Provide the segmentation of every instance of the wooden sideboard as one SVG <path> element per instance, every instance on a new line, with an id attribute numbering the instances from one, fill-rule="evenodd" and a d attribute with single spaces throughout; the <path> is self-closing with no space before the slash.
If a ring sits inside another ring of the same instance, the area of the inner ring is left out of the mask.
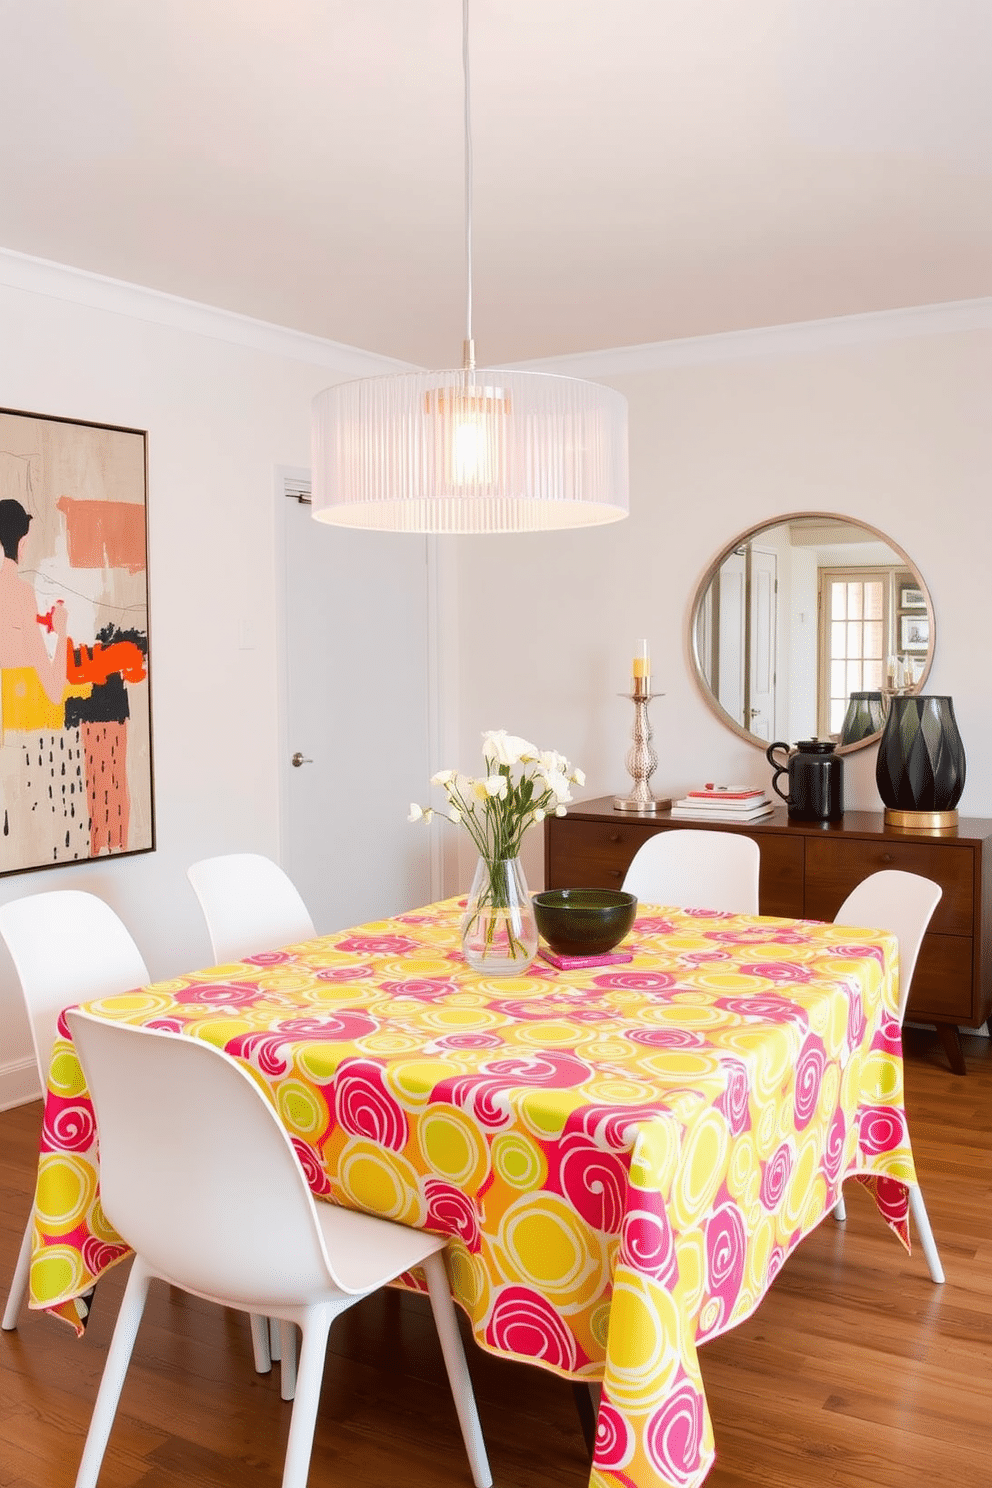
<path id="1" fill-rule="evenodd" d="M 954 1071 L 965 1074 L 958 1027 L 977 1028 L 992 1017 L 992 819 L 962 818 L 954 833 L 931 834 L 887 828 L 881 812 L 848 812 L 839 823 L 790 822 L 784 807 L 757 823 L 691 823 L 661 814 L 619 812 L 606 797 L 572 805 L 565 817 L 548 817 L 545 822 L 545 881 L 547 887 L 619 887 L 635 852 L 654 832 L 700 826 L 707 831 L 745 832 L 760 848 L 760 909 L 763 914 L 830 921 L 854 885 L 877 870 L 893 868 L 919 874 L 938 882 L 944 890 L 920 952 L 906 1015 L 909 1021 L 936 1024 Z"/>

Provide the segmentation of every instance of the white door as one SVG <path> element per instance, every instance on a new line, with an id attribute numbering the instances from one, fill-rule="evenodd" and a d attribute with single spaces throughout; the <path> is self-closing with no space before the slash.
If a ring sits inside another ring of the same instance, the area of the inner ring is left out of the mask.
<path id="1" fill-rule="evenodd" d="M 347 531 L 314 521 L 308 505 L 280 495 L 283 531 L 283 608 L 284 614 L 282 763 L 282 862 L 307 904 L 319 933 L 386 917 L 430 902 L 429 830 L 407 821 L 410 801 L 426 802 L 429 796 L 429 720 L 431 707 L 427 539 L 413 535 Z"/>
<path id="2" fill-rule="evenodd" d="M 775 736 L 777 626 L 777 556 L 774 551 L 752 547 L 750 566 L 750 641 L 749 716 L 745 726 L 757 737 L 770 742 Z"/>

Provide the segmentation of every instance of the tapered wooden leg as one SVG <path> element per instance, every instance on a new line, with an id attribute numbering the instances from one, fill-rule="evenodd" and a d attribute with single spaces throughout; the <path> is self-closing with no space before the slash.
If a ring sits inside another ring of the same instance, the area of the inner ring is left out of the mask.
<path id="1" fill-rule="evenodd" d="M 951 1068 L 955 1074 L 963 1076 L 968 1074 L 960 1041 L 959 1029 L 956 1025 L 947 1023 L 939 1023 L 936 1027 Z"/>
<path id="2" fill-rule="evenodd" d="M 594 1456 L 597 1414 L 594 1407 L 589 1385 L 582 1381 L 572 1381 L 573 1397 L 590 1460 Z"/>

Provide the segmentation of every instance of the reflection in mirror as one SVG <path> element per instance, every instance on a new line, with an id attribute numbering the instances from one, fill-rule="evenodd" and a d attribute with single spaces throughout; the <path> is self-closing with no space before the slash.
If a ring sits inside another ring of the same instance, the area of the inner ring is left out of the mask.
<path id="1" fill-rule="evenodd" d="M 711 705 L 736 731 L 756 744 L 812 738 L 833 739 L 843 748 L 857 748 L 879 737 L 889 696 L 920 690 L 930 668 L 934 642 L 932 605 L 919 571 L 903 551 L 874 529 L 844 516 L 796 513 L 744 533 L 719 555 L 699 585 L 691 614 L 691 647 L 696 676 Z"/>

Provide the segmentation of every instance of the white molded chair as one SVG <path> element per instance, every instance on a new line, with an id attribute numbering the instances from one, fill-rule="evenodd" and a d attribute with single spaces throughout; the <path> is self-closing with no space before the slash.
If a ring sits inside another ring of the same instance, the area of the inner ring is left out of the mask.
<path id="1" fill-rule="evenodd" d="M 753 839 L 737 833 L 694 829 L 675 829 L 656 833 L 645 842 L 634 856 L 623 882 L 623 889 L 636 895 L 638 900 L 651 904 L 709 909 L 755 915 L 759 913 L 759 878 L 760 848 Z"/>
<path id="2" fill-rule="evenodd" d="M 156 1278 L 223 1305 L 263 1313 L 300 1326 L 303 1340 L 282 1483 L 284 1488 L 306 1488 L 329 1327 L 338 1314 L 415 1265 L 423 1265 L 446 1366 L 476 1488 L 489 1488 L 492 1480 L 443 1260 L 445 1238 L 314 1200 L 285 1128 L 251 1076 L 225 1052 L 205 1042 L 164 1031 L 106 1022 L 78 1009 L 66 1014 L 94 1103 L 100 1138 L 102 1203 L 109 1220 L 135 1252 L 77 1476 L 75 1488 L 95 1488 L 151 1280 Z"/>
<path id="3" fill-rule="evenodd" d="M 314 937 L 314 924 L 298 891 L 283 869 L 269 858 L 255 853 L 224 854 L 199 861 L 187 868 L 187 876 L 197 896 L 206 921 L 213 956 L 218 965 L 238 961 L 253 954 Z M 271 1319 L 264 1348 L 258 1330 L 265 1324 L 253 1316 L 252 1325 L 256 1361 L 267 1356 L 281 1361 L 282 1397 L 291 1401 L 295 1388 L 296 1340 L 289 1324 L 279 1328 Z"/>
<path id="4" fill-rule="evenodd" d="M 250 955 L 314 937 L 315 929 L 304 902 L 292 882 L 279 865 L 261 854 L 244 853 L 218 856 L 199 861 L 188 868 L 187 875 L 198 898 L 205 917 L 214 955 L 218 964 L 238 961 Z"/>
<path id="5" fill-rule="evenodd" d="M 868 927 L 886 930 L 896 934 L 899 947 L 899 1022 L 903 1020 L 920 947 L 930 921 L 942 894 L 941 886 L 924 877 L 899 870 L 882 870 L 863 880 L 847 897 L 835 916 L 834 923 L 861 928 Z M 909 1188 L 910 1205 L 932 1281 L 943 1284 L 945 1278 L 919 1184 Z M 838 1221 L 846 1220 L 846 1209 L 842 1198 L 832 1211 Z"/>
<path id="6" fill-rule="evenodd" d="M 15 966 L 29 1020 L 42 1092 L 46 1089 L 59 1012 L 70 1003 L 122 993 L 145 984 L 151 979 L 138 949 L 121 920 L 101 898 L 87 892 L 68 890 L 42 893 L 14 900 L 0 907 L 0 932 Z M 14 1330 L 28 1289 L 33 1223 L 33 1213 L 28 1219 L 1 1325 L 4 1330 Z"/>

